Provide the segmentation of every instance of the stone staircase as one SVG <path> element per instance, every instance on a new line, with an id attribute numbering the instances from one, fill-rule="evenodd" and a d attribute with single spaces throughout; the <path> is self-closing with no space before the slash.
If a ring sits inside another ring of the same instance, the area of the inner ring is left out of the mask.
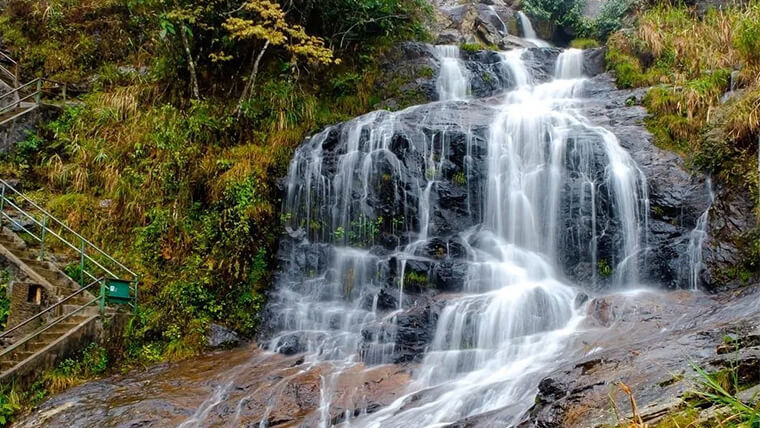
<path id="1" fill-rule="evenodd" d="M 19 66 L 17 62 L 7 54 L 0 50 L 0 126 L 13 123 L 17 120 L 41 107 L 44 99 L 46 105 L 59 105 L 50 101 L 50 97 L 62 96 L 62 106 L 67 104 L 66 85 L 49 79 L 37 78 L 25 83 L 20 84 Z"/>
<path id="2" fill-rule="evenodd" d="M 6 331 L 0 334 L 0 384 L 30 382 L 40 369 L 50 368 L 104 334 L 103 320 L 117 315 L 119 307 L 136 308 L 137 276 L 127 268 L 56 219 L 5 181 L 0 180 L 0 264 L 11 272 L 12 279 L 8 288 L 11 305 Z M 63 266 L 75 266 L 78 278 L 74 279 L 63 270 Z"/>
<path id="3" fill-rule="evenodd" d="M 39 249 L 29 245 L 7 227 L 3 227 L 0 231 L 0 254 L 27 276 L 28 280 L 19 282 L 13 285 L 28 290 L 30 285 L 41 286 L 47 296 L 51 297 L 51 302 L 59 302 L 72 295 L 72 297 L 53 311 L 46 317 L 40 317 L 39 322 L 29 324 L 27 328 L 20 328 L 17 333 L 3 339 L 9 342 L 13 339 L 19 340 L 32 331 L 50 321 L 65 314 L 71 313 L 83 307 L 96 298 L 88 290 L 75 294 L 81 287 L 64 273 L 52 262 L 38 259 Z M 97 306 L 89 306 L 64 321 L 41 333 L 35 338 L 9 353 L 0 357 L 0 376 L 57 340 L 73 329 L 94 316 L 98 316 L 99 312 Z M 17 317 L 12 317 L 7 325 L 12 326 L 24 321 L 12 319 Z"/>

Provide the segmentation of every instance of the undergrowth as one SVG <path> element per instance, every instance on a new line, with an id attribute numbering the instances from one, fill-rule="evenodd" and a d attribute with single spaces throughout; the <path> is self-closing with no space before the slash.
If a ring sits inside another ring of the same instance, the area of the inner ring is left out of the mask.
<path id="1" fill-rule="evenodd" d="M 656 145 L 678 152 L 695 168 L 715 176 L 735 191 L 749 195 L 755 206 L 756 215 L 760 216 L 760 169 L 758 165 L 758 147 L 760 140 L 760 52 L 760 3 L 752 2 L 745 6 L 732 6 L 721 10 L 711 9 L 701 17 L 687 7 L 660 3 L 640 14 L 633 29 L 616 32 L 608 39 L 607 65 L 615 74 L 618 86 L 625 88 L 652 87 L 642 101 L 651 114 L 645 123 L 654 136 Z M 760 235 L 755 231 L 737 238 L 744 252 L 745 263 L 735 270 L 742 274 L 760 271 Z"/>
<path id="2" fill-rule="evenodd" d="M 281 232 L 279 178 L 285 176 L 293 151 L 304 138 L 326 126 L 366 113 L 382 100 L 394 97 L 398 109 L 416 102 L 419 96 L 400 89 L 418 76 L 401 76 L 379 85 L 380 63 L 399 39 L 425 38 L 423 22 L 430 8 L 423 0 L 332 0 L 317 4 L 311 0 L 299 0 L 297 4 L 318 10 L 321 18 L 287 7 L 286 19 L 290 29 L 300 28 L 314 38 L 312 44 L 331 47 L 337 60 L 328 65 L 294 58 L 300 47 L 272 44 L 267 50 L 260 39 L 233 39 L 225 26 L 231 13 L 265 26 L 272 23 L 222 0 L 88 0 L 74 4 L 67 0 L 10 0 L 0 14 L 0 33 L 5 47 L 21 60 L 24 79 L 40 75 L 68 82 L 77 99 L 55 119 L 28 136 L 0 161 L 3 178 L 20 178 L 25 192 L 75 229 L 134 270 L 140 275 L 140 310 L 128 324 L 122 365 L 126 367 L 188 357 L 204 349 L 210 323 L 221 323 L 249 337 L 255 335 L 275 265 L 276 240 Z M 249 96 L 240 97 L 258 53 L 264 54 Z M 190 88 L 190 59 L 194 62 L 200 89 L 197 97 Z M 50 246 L 52 251 L 66 260 L 66 248 Z M 267 2 L 268 13 L 276 12 L 279 6 Z M 68 271 L 78 275 L 73 264 Z"/>
<path id="3" fill-rule="evenodd" d="M 1 385 L 0 390 L 0 427 L 6 426 L 10 423 L 19 415 L 29 411 L 40 403 L 47 397 L 71 387 L 105 374 L 112 366 L 105 347 L 92 343 L 73 356 L 62 361 L 54 368 L 37 374 L 30 387 L 22 389 L 17 388 L 15 383 Z"/>

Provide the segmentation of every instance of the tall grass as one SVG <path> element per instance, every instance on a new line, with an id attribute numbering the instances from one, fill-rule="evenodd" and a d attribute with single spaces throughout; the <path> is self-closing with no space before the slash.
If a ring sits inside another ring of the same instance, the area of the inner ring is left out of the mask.
<path id="1" fill-rule="evenodd" d="M 652 115 L 646 122 L 660 146 L 682 153 L 692 165 L 715 175 L 735 188 L 751 194 L 760 216 L 760 178 L 757 155 L 760 132 L 760 2 L 753 1 L 743 6 L 730 6 L 722 10 L 711 10 L 701 17 L 687 7 L 662 2 L 639 14 L 633 30 L 619 32 L 609 37 L 607 58 L 608 65 L 616 74 L 618 85 L 625 87 L 653 86 L 643 102 Z M 723 99 L 724 94 L 733 86 L 740 88 L 728 101 Z"/>
<path id="2" fill-rule="evenodd" d="M 748 405 L 741 401 L 735 394 L 741 389 L 736 368 L 728 369 L 728 377 L 723 379 L 718 376 L 711 374 L 696 364 L 692 364 L 692 368 L 697 372 L 699 388 L 693 394 L 713 406 L 717 406 L 721 410 L 718 414 L 723 416 L 717 416 L 719 426 L 730 428 L 754 428 L 760 426 L 760 400 L 757 400 L 755 405 Z"/>

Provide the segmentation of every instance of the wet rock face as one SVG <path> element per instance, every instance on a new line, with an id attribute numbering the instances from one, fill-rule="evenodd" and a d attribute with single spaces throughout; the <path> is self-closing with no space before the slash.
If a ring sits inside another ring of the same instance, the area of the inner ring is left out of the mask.
<path id="1" fill-rule="evenodd" d="M 336 298 L 361 301 L 358 317 L 376 313 L 381 318 L 355 333 L 365 363 L 419 361 L 430 342 L 445 294 L 461 292 L 467 281 L 468 244 L 459 234 L 482 223 L 487 169 L 486 161 L 490 127 L 498 110 L 487 100 L 423 105 L 395 113 L 379 111 L 330 128 L 303 144 L 293 160 L 298 172 L 287 186 L 295 199 L 286 202 L 293 219 L 288 225 L 289 235 L 281 241 L 278 283 L 289 283 L 312 290 L 326 302 Z M 608 75 L 599 75 L 585 83 L 582 113 L 595 125 L 606 127 L 633 156 L 648 184 L 649 216 L 640 223 L 646 250 L 637 255 L 641 281 L 675 288 L 687 286 L 689 236 L 710 201 L 704 178 L 687 174 L 679 157 L 656 148 L 641 123 L 646 113 L 635 101 L 643 96 L 643 91 L 617 91 Z M 558 203 L 557 255 L 564 274 L 578 284 L 597 291 L 615 283 L 617 273 L 612 268 L 621 262 L 621 221 L 614 215 L 616 202 L 605 187 L 608 161 L 601 135 L 577 125 L 568 131 L 562 194 Z M 494 75 L 493 80 L 473 78 L 473 91 L 481 97 L 514 85 L 498 53 L 485 51 L 461 54 L 472 75 Z M 532 49 L 523 56 L 539 79 L 549 79 L 555 68 L 559 50 L 552 48 Z M 289 307 L 275 296 L 267 308 L 266 324 L 260 340 L 268 342 L 271 331 L 294 325 Z M 425 44 L 407 44 L 402 56 L 415 64 L 434 63 L 436 51 Z M 308 351 L 315 338 L 283 336 L 274 348 L 287 355 Z M 584 53 L 584 71 L 599 72 L 603 49 Z M 594 212 L 580 201 L 593 197 L 588 181 L 598 182 Z M 411 258 L 400 258 L 397 252 L 415 241 Z M 366 249 L 366 253 L 342 252 L 340 244 Z M 419 234 L 423 213 L 427 213 L 427 231 L 424 240 Z M 325 318 L 325 328 L 336 328 L 341 321 Z M 596 251 L 596 262 L 588 256 Z M 372 160 L 364 156 L 372 150 Z M 730 247 L 721 254 L 732 254 Z"/>
<path id="2" fill-rule="evenodd" d="M 735 278 L 727 274 L 741 264 L 744 256 L 735 243 L 741 241 L 740 237 L 752 228 L 759 221 L 754 218 L 752 204 L 746 194 L 731 193 L 726 188 L 718 187 L 716 194 L 716 199 L 712 206 L 709 217 L 709 233 L 704 245 L 704 264 L 710 268 L 702 272 L 700 279 L 705 287 L 712 290 L 724 288 L 731 288 L 745 285 Z"/>
<path id="3" fill-rule="evenodd" d="M 252 346 L 231 351 L 216 353 L 173 364 L 158 365 L 143 372 L 95 381 L 74 388 L 45 402 L 32 414 L 14 424 L 18 427 L 66 426 L 72 428 L 132 426 L 152 427 L 183 426 L 223 427 L 238 426 L 318 426 L 320 418 L 319 406 L 323 390 L 331 395 L 333 405 L 328 418 L 336 425 L 348 415 L 355 416 L 362 412 L 372 412 L 387 405 L 399 396 L 410 379 L 408 370 L 395 366 L 368 368 L 360 364 L 347 368 L 342 374 L 329 364 L 305 364 L 302 356 L 287 357 L 261 351 Z M 323 384 L 323 379 L 330 379 L 330 385 Z"/>
<path id="4" fill-rule="evenodd" d="M 506 2 L 499 0 L 489 0 L 474 2 L 462 3 L 456 1 L 442 0 L 433 2 L 437 9 L 436 22 L 431 30 L 436 37 L 436 43 L 441 44 L 478 43 L 485 45 L 493 45 L 504 47 L 509 43 L 506 39 L 510 37 L 520 35 L 512 2 Z"/>
<path id="5" fill-rule="evenodd" d="M 735 367 L 748 385 L 760 382 L 760 344 L 757 327 L 760 317 L 754 307 L 760 295 L 760 287 L 756 286 L 739 296 L 729 295 L 708 296 L 686 292 L 641 292 L 631 295 L 615 295 L 597 298 L 589 303 L 587 329 L 577 340 L 585 349 L 586 355 L 580 355 L 540 381 L 536 402 L 522 427 L 600 426 L 614 422 L 614 416 L 610 410 L 610 396 L 614 398 L 622 416 L 631 414 L 629 399 L 618 386 L 621 381 L 632 390 L 644 422 L 653 425 L 661 418 L 679 407 L 685 392 L 694 390 L 697 373 L 691 369 L 693 363 L 711 373 L 729 367 Z M 727 336 L 735 341 L 727 347 L 725 343 Z"/>
<path id="6" fill-rule="evenodd" d="M 239 335 L 235 332 L 217 324 L 211 324 L 207 338 L 208 347 L 217 348 L 228 348 L 238 346 L 241 342 Z"/>
<path id="7" fill-rule="evenodd" d="M 644 267 L 640 278 L 642 282 L 668 288 L 688 288 L 690 264 L 688 250 L 691 233 L 697 225 L 698 219 L 710 205 L 710 192 L 704 175 L 688 173 L 681 158 L 674 154 L 660 149 L 654 145 L 652 136 L 641 125 L 647 113 L 639 104 L 647 90 L 616 90 L 608 75 L 602 74 L 590 80 L 586 87 L 589 100 L 583 107 L 583 112 L 593 123 L 611 130 L 636 161 L 643 174 L 648 178 L 649 216 L 647 220 L 647 251 L 639 255 L 639 265 Z M 710 224 L 709 236 L 714 236 L 705 242 L 703 254 L 707 269 L 702 275 L 701 286 L 712 289 L 716 284 L 710 281 L 710 271 L 720 268 L 713 258 L 713 254 L 724 254 L 727 260 L 732 260 L 737 251 L 730 239 L 721 238 L 714 232 L 723 226 L 716 224 Z M 730 221 L 744 226 L 747 220 L 739 220 L 737 209 Z M 715 206 L 721 206 L 723 197 L 718 193 Z"/>

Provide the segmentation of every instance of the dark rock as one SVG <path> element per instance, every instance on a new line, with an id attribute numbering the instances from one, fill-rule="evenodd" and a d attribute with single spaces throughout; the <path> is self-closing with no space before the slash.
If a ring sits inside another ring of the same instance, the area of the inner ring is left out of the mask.
<path id="1" fill-rule="evenodd" d="M 212 348 L 226 348 L 238 346 L 241 342 L 239 335 L 235 332 L 221 325 L 212 323 L 210 326 L 209 331 L 206 338 L 208 346 Z"/>
<path id="2" fill-rule="evenodd" d="M 567 387 L 556 380 L 552 378 L 546 378 L 539 382 L 538 389 L 537 401 L 548 403 L 555 401 L 563 397 L 567 394 Z"/>
<path id="3" fill-rule="evenodd" d="M 432 281 L 435 288 L 441 291 L 448 292 L 459 292 L 463 290 L 467 274 L 467 266 L 464 262 L 445 261 L 435 265 L 432 274 Z"/>
<path id="4" fill-rule="evenodd" d="M 760 347 L 755 346 L 756 326 L 760 320 L 760 315 L 753 310 L 760 292 L 759 286 L 740 296 L 720 295 L 711 297 L 684 292 L 644 292 L 606 296 L 590 303 L 598 307 L 593 318 L 614 323 L 614 328 L 597 330 L 589 324 L 582 329 L 586 332 L 576 338 L 576 343 L 584 348 L 573 358 L 569 349 L 564 353 L 570 359 L 540 382 L 536 403 L 523 427 L 565 427 L 566 418 L 573 417 L 573 426 L 599 426 L 609 420 L 609 401 L 611 396 L 623 418 L 630 414 L 629 398 L 619 389 L 618 382 L 624 382 L 633 392 L 644 422 L 654 426 L 658 419 L 683 405 L 681 398 L 687 391 L 693 390 L 692 379 L 698 375 L 690 370 L 693 364 L 712 372 L 728 366 L 736 367 L 743 383 L 750 385 L 760 382 Z M 741 351 L 721 354 L 715 353 L 728 334 L 734 335 Z M 725 299 L 732 299 L 728 305 Z"/>
<path id="5" fill-rule="evenodd" d="M 277 352 L 284 355 L 294 355 L 305 351 L 304 345 L 301 342 L 301 338 L 299 334 L 292 334 L 279 338 L 277 349 Z"/>
<path id="6" fill-rule="evenodd" d="M 588 49 L 584 50 L 583 75 L 591 77 L 604 73 L 606 68 L 605 56 L 606 54 L 606 48 L 596 48 L 594 49 Z"/>
<path id="7" fill-rule="evenodd" d="M 574 304 L 576 308 L 578 308 L 583 305 L 589 300 L 589 296 L 585 293 L 581 292 L 576 296 Z"/>

